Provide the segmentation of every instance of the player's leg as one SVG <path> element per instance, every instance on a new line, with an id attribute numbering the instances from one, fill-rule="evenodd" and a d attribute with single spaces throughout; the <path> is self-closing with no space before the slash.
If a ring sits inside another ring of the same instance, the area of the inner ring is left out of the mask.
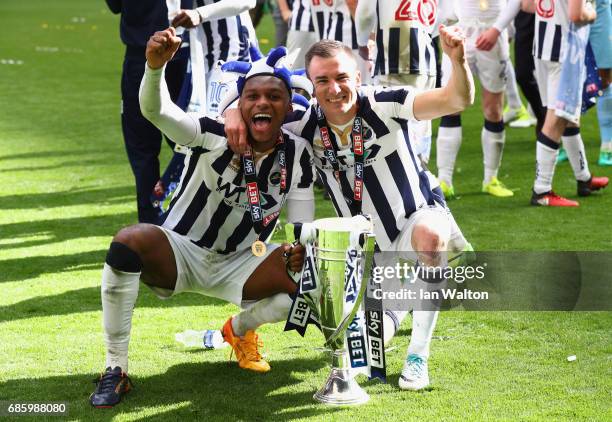
<path id="1" fill-rule="evenodd" d="M 597 17 L 594 23 L 590 27 L 590 31 L 589 38 L 602 81 L 602 88 L 603 94 L 598 98 L 597 105 L 597 109 L 601 138 L 601 143 L 600 154 L 598 164 L 604 166 L 612 166 L 612 87 L 610 84 L 612 80 L 612 44 L 610 41 L 612 38 L 612 9 L 610 0 L 597 0 L 596 5 Z"/>
<path id="2" fill-rule="evenodd" d="M 593 176 L 589 170 L 584 144 L 580 134 L 580 130 L 578 126 L 570 122 L 562 134 L 562 142 L 566 151 L 577 182 L 577 194 L 580 196 L 588 196 L 593 192 L 606 187 L 609 181 L 607 177 L 599 177 Z"/>
<path id="3" fill-rule="evenodd" d="M 515 71 L 512 61 L 508 59 L 506 69 L 506 91 L 507 105 L 504 109 L 503 116 L 504 123 L 508 124 L 512 127 L 528 127 L 535 124 L 536 120 L 530 116 L 526 108 L 522 103 L 518 90 Z"/>
<path id="4" fill-rule="evenodd" d="M 113 239 L 108 252 L 102 274 L 101 293 L 103 312 L 103 326 L 106 349 L 106 371 L 102 376 L 95 391 L 90 398 L 92 405 L 99 407 L 112 407 L 120 401 L 122 394 L 126 393 L 131 387 L 130 381 L 127 377 L 128 367 L 128 347 L 130 338 L 132 314 L 138 294 L 140 277 L 148 284 L 170 290 L 174 289 L 177 271 L 173 252 L 167 239 L 158 227 L 147 224 L 140 224 L 122 229 Z"/>
<path id="5" fill-rule="evenodd" d="M 499 197 L 506 197 L 513 196 L 513 192 L 507 188 L 498 180 L 497 175 L 501 162 L 505 140 L 504 122 L 502 113 L 503 101 L 503 93 L 506 87 L 506 69 L 509 63 L 509 56 L 507 36 L 505 32 L 499 38 L 494 48 L 489 51 L 478 50 L 475 54 L 475 65 L 481 85 L 483 114 L 485 119 L 484 126 L 481 132 L 481 139 L 484 162 L 484 177 L 482 185 L 482 191 L 491 195 Z"/>
<path id="6" fill-rule="evenodd" d="M 502 118 L 502 114 L 503 92 L 491 92 L 482 86 L 482 98 L 483 112 L 485 119 L 483 128 L 481 132 L 481 140 L 484 162 L 484 177 L 482 185 L 482 191 L 497 197 L 506 197 L 513 196 L 513 192 L 504 186 L 499 180 L 497 176 L 501 163 L 505 141 L 505 133 L 504 122 Z"/>
<path id="7" fill-rule="evenodd" d="M 295 292 L 297 286 L 287 273 L 286 265 L 287 259 L 299 260 L 301 255 L 297 254 L 293 256 L 291 247 L 285 244 L 269 253 L 264 260 L 254 263 L 257 258 L 253 256 L 242 257 L 244 264 L 238 267 L 243 271 L 249 271 L 251 265 L 254 269 L 244 284 L 242 291 L 242 300 L 253 303 L 237 315 L 229 318 L 223 326 L 222 331 L 224 338 L 231 346 L 237 357 L 240 367 L 257 372 L 266 372 L 270 370 L 270 366 L 261 356 L 258 350 L 258 338 L 255 330 L 263 324 L 280 322 L 286 319 L 292 302 L 289 295 Z M 286 253 L 291 254 L 289 258 L 285 258 Z"/>
<path id="8" fill-rule="evenodd" d="M 451 232 L 451 223 L 444 208 L 418 211 L 410 218 L 414 220 L 408 223 L 408 230 L 401 236 L 405 239 L 409 237 L 412 250 L 417 251 L 418 261 L 423 270 L 417 281 L 420 285 L 435 288 L 441 286 L 444 280 L 434 278 L 443 272 L 434 270 L 446 267 L 447 263 L 446 252 Z M 400 389 L 419 390 L 425 388 L 429 385 L 428 362 L 431 341 L 438 316 L 439 310 L 414 310 L 412 321 L 412 336 L 407 351 L 407 355 L 399 381 Z"/>
<path id="9" fill-rule="evenodd" d="M 525 52 L 531 51 L 533 44 L 535 15 L 520 11 L 515 20 L 516 33 L 514 42 L 516 79 L 537 120 L 536 129 L 536 134 L 539 133 L 543 125 L 546 113 L 546 109 L 542 104 L 537 82 L 534 75 L 534 71 L 535 67 L 533 55 Z"/>
<path id="10" fill-rule="evenodd" d="M 436 162 L 438 170 L 438 179 L 442 190 L 447 201 L 455 197 L 455 193 L 453 185 L 453 176 L 456 159 L 462 142 L 462 136 L 461 115 L 455 115 L 443 116 L 441 119 L 436 142 Z M 451 68 L 450 61 L 447 56 L 443 54 L 441 67 L 442 75 L 442 86 L 446 85 L 451 73 Z"/>

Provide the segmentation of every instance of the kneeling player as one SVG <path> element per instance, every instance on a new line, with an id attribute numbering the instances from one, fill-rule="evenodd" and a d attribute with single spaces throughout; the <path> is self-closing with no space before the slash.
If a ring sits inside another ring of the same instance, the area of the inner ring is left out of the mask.
<path id="1" fill-rule="evenodd" d="M 127 374 L 131 321 L 141 279 L 162 299 L 185 291 L 200 293 L 240 305 L 244 300 L 257 301 L 251 308 L 262 312 L 251 312 L 255 317 L 235 325 L 231 319 L 224 325 L 223 334 L 235 351 L 241 367 L 259 372 L 271 369 L 258 353 L 255 328 L 264 323 L 285 320 L 289 294 L 294 292 L 295 286 L 285 269 L 300 270 L 304 248 L 264 244 L 273 229 L 283 204 L 288 201 L 291 218 L 310 220 L 314 211 L 312 188 L 312 152 L 308 143 L 280 128 L 291 105 L 289 71 L 273 67 L 284 54 L 284 48 L 253 64 L 252 71 L 244 78 L 239 108 L 248 126 L 250 149 L 240 157 L 227 148 L 223 125 L 206 117 L 199 119 L 182 111 L 171 102 L 163 76 L 164 67 L 181 43 L 172 28 L 153 34 L 147 45 L 147 67 L 141 87 L 140 98 L 142 113 L 173 140 L 192 149 L 186 167 L 162 227 L 140 224 L 122 229 L 115 236 L 108 252 L 102 276 L 103 327 L 106 346 L 106 369 L 89 401 L 96 407 L 113 407 L 132 386 Z"/>

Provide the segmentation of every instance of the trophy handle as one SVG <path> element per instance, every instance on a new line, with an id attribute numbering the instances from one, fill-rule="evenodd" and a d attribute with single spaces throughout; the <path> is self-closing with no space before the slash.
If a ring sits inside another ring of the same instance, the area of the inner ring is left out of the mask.
<path id="1" fill-rule="evenodd" d="M 365 260 L 363 274 L 363 280 L 362 280 L 358 296 L 351 311 L 341 322 L 326 342 L 324 346 L 331 346 L 332 343 L 337 340 L 339 336 L 344 334 L 348 326 L 355 316 L 363 300 L 369 280 L 373 262 L 375 239 L 375 237 L 366 233 L 365 248 L 364 246 L 365 256 Z"/>

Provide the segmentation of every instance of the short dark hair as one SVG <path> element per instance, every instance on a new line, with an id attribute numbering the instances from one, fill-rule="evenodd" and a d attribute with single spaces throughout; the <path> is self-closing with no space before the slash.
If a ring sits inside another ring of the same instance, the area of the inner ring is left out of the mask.
<path id="1" fill-rule="evenodd" d="M 306 72 L 308 73 L 309 66 L 311 61 L 315 56 L 323 58 L 328 58 L 335 57 L 339 52 L 343 52 L 354 59 L 353 53 L 351 48 L 340 42 L 335 40 L 324 39 L 314 43 L 306 53 L 305 58 L 305 64 Z"/>

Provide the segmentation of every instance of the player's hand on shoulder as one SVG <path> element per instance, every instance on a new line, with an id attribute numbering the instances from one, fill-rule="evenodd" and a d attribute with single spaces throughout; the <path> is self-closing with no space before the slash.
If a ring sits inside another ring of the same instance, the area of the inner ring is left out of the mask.
<path id="1" fill-rule="evenodd" d="M 171 25 L 176 28 L 181 26 L 187 28 L 192 28 L 198 26 L 202 20 L 200 14 L 195 10 L 181 9 L 172 21 Z"/>
<path id="2" fill-rule="evenodd" d="M 176 36 L 176 33 L 174 27 L 170 27 L 165 30 L 156 32 L 152 35 L 147 43 L 145 55 L 150 68 L 154 69 L 158 69 L 164 66 L 173 56 L 180 46 L 182 41 L 181 38 Z"/>
<path id="3" fill-rule="evenodd" d="M 458 26 L 451 26 L 447 27 L 441 24 L 439 29 L 440 39 L 440 43 L 443 51 L 453 62 L 462 63 L 465 59 L 465 50 L 464 46 L 465 42 L 465 37 L 463 32 Z"/>
<path id="4" fill-rule="evenodd" d="M 248 146 L 247 135 L 247 128 L 239 109 L 227 109 L 223 114 L 225 121 L 225 130 L 228 145 L 233 152 L 239 154 L 246 152 Z"/>

